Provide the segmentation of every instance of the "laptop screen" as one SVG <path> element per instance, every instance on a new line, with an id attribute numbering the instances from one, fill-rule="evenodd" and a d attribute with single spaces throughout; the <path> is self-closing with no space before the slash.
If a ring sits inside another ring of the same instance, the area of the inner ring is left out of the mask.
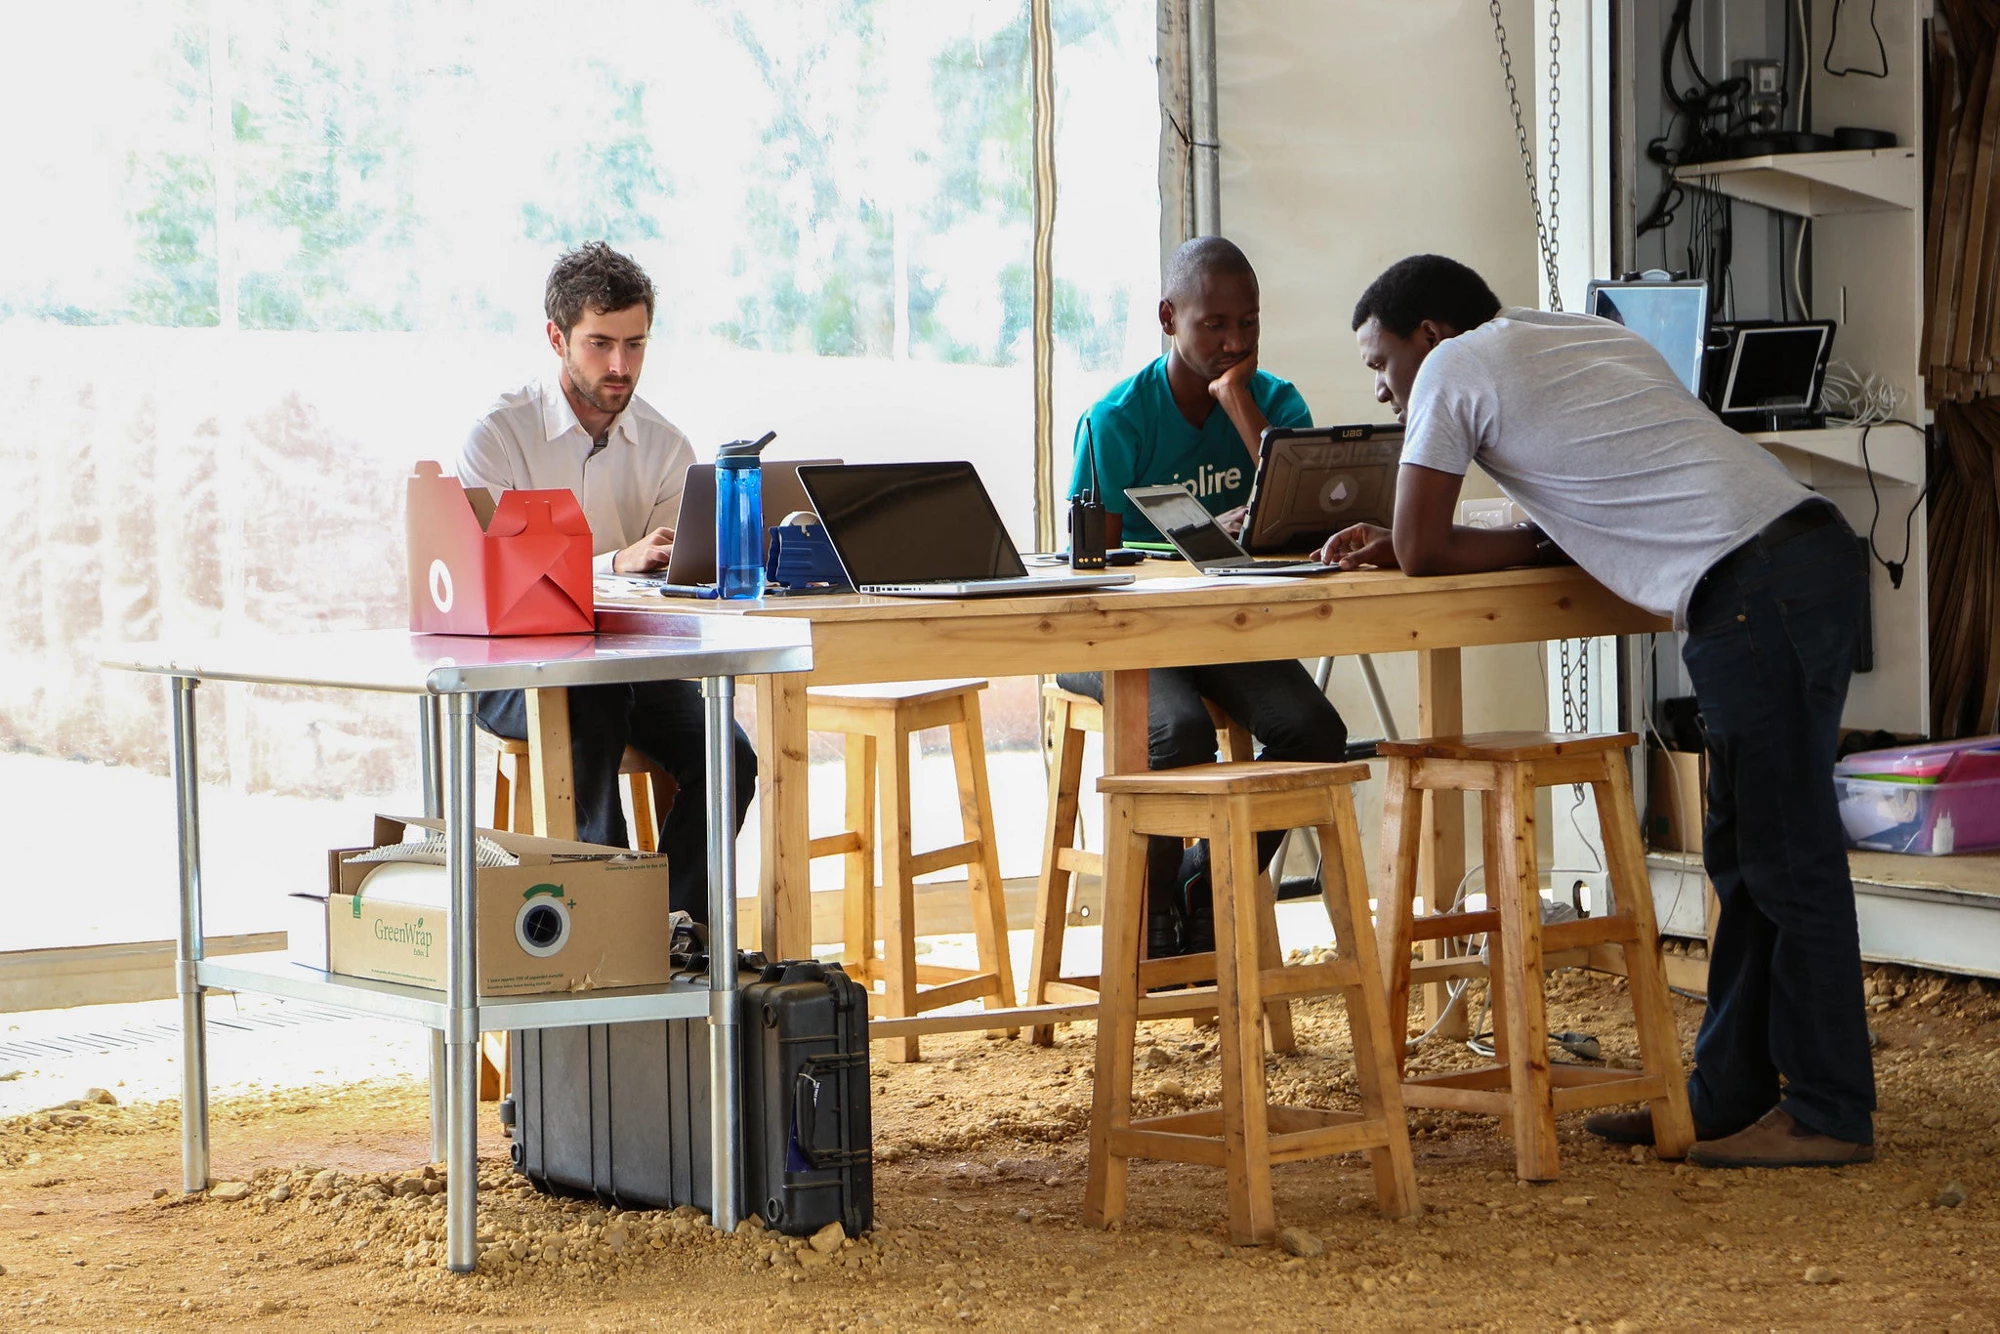
<path id="1" fill-rule="evenodd" d="M 1246 553 L 1216 522 L 1207 509 L 1179 486 L 1159 485 L 1145 488 L 1128 488 L 1126 494 L 1189 561 L 1198 564 L 1243 558 Z"/>
<path id="2" fill-rule="evenodd" d="M 852 583 L 866 585 L 1025 577 L 1027 572 L 974 467 L 968 462 L 876 464 L 801 468 L 799 476 Z"/>
<path id="3" fill-rule="evenodd" d="M 1699 394 L 1707 329 L 1707 284 L 1699 280 L 1672 282 L 1592 282 L 1589 287 L 1587 313 L 1612 320 L 1640 334 L 1660 352 L 1690 392 Z"/>

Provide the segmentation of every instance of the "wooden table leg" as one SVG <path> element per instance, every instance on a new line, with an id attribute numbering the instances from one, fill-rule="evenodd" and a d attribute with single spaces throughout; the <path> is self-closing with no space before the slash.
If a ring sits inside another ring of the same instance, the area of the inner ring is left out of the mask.
<path id="1" fill-rule="evenodd" d="M 574 840 L 577 836 L 567 690 L 563 688 L 527 689 L 525 698 L 529 751 L 528 759 L 534 836 L 562 840 Z"/>
<path id="2" fill-rule="evenodd" d="M 1424 911 L 1434 913 L 1449 910 L 1465 868 L 1464 798 L 1460 792 L 1426 793 L 1425 834 L 1419 860 L 1418 891 L 1424 901 Z M 1456 647 L 1418 651 L 1418 735 L 1427 737 L 1455 735 L 1464 731 L 1461 653 Z M 1423 987 L 1425 1026 L 1437 1023 L 1447 1003 L 1448 993 L 1445 984 L 1430 984 Z M 1463 1007 L 1438 1029 L 1439 1037 L 1463 1040 L 1471 1030 Z M 1432 941 L 1423 945 L 1425 959 L 1442 957 L 1442 942 Z"/>
<path id="3" fill-rule="evenodd" d="M 811 958 L 813 947 L 809 871 L 808 781 L 809 777 L 806 690 L 801 674 L 791 673 L 755 677 L 757 705 L 757 744 L 762 819 L 760 832 L 759 947 L 773 960 Z"/>
<path id="4" fill-rule="evenodd" d="M 1103 673 L 1102 680 L 1104 723 L 1104 773 L 1144 772 L 1148 767 L 1148 732 L 1149 688 L 1147 670 L 1142 669 Z"/>

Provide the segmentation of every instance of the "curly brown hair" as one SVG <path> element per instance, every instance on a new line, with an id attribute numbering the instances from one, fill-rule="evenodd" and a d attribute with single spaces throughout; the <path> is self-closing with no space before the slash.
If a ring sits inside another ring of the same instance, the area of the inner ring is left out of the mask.
<path id="1" fill-rule="evenodd" d="M 545 310 L 548 317 L 566 337 L 586 309 L 600 313 L 619 311 L 641 302 L 645 305 L 650 328 L 655 312 L 655 291 L 647 275 L 635 261 L 599 240 L 582 245 L 562 255 L 548 274 L 545 296 Z"/>

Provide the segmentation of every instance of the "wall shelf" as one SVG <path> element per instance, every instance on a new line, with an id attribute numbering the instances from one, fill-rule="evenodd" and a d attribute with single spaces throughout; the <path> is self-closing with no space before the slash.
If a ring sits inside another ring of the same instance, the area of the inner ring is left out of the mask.
<path id="1" fill-rule="evenodd" d="M 1674 168 L 1674 180 L 1690 187 L 1714 191 L 1776 211 L 1809 217 L 1875 212 L 1910 211 L 1918 207 L 1922 180 L 1915 148 L 1900 147 L 1765 156 L 1682 165 Z"/>
<path id="2" fill-rule="evenodd" d="M 1871 470 L 1878 483 L 1898 483 L 1921 488 L 1927 480 L 1924 435 L 1899 423 L 1878 424 L 1867 432 L 1865 461 L 1862 449 L 1863 429 L 1845 427 L 1746 434 L 1747 438 L 1771 450 L 1790 466 L 1804 461 L 1812 473 L 1828 462 L 1852 471 L 1842 480 L 1851 483 L 1862 482 Z"/>

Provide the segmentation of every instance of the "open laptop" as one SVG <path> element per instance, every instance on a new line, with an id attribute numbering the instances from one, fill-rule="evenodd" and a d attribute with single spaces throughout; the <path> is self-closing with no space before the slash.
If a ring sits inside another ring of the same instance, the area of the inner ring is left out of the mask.
<path id="1" fill-rule="evenodd" d="M 1260 560 L 1247 553 L 1215 520 L 1208 510 L 1181 485 L 1169 484 L 1124 489 L 1124 493 L 1184 558 L 1204 574 L 1239 575 L 1314 576 L 1338 573 L 1340 567 L 1311 560 Z"/>
<path id="2" fill-rule="evenodd" d="M 802 466 L 797 474 L 849 580 L 858 593 L 947 597 L 1075 590 L 1129 584 L 1135 579 L 1131 573 L 1029 573 L 975 469 L 969 462 Z"/>
<path id="3" fill-rule="evenodd" d="M 699 463 L 688 466 L 669 564 L 662 576 L 667 583 L 681 585 L 714 584 L 716 577 L 715 469 L 713 463 Z M 762 506 L 766 528 L 766 548 L 768 553 L 769 529 L 792 512 L 813 508 L 798 478 L 798 469 L 806 465 L 839 465 L 838 458 L 800 461 L 767 461 L 762 463 Z"/>
<path id="4" fill-rule="evenodd" d="M 1315 550 L 1336 532 L 1356 522 L 1391 526 L 1403 441 L 1402 425 L 1360 425 L 1302 428 L 1267 428 L 1262 435 L 1242 544 L 1249 553 L 1301 555 Z"/>
<path id="5" fill-rule="evenodd" d="M 1691 393 L 1700 394 L 1708 327 L 1708 283 L 1701 279 L 1673 280 L 1659 270 L 1660 277 L 1614 280 L 1591 279 L 1586 288 L 1586 313 L 1611 320 L 1633 330 L 1655 347 Z"/>

